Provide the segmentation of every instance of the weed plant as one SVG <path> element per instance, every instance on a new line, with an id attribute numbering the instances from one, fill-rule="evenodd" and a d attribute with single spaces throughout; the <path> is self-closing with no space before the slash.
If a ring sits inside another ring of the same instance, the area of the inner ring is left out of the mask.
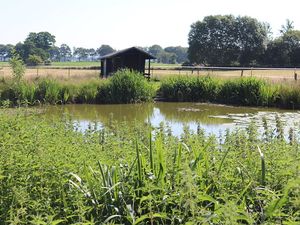
<path id="1" fill-rule="evenodd" d="M 103 129 L 99 130 L 92 126 L 84 132 L 78 132 L 70 118 L 47 120 L 41 115 L 22 110 L 1 109 L 0 117 L 0 224 L 215 224 L 300 224 L 300 211 L 299 136 L 295 133 L 291 142 L 280 137 L 281 124 L 280 118 L 276 118 L 277 130 L 272 132 L 265 120 L 266 136 L 260 137 L 253 122 L 246 130 L 227 131 L 224 137 L 207 136 L 200 128 L 193 134 L 187 127 L 181 137 L 174 137 L 167 127 L 162 124 L 159 128 L 153 128 L 148 124 L 134 124 L 109 122 Z"/>

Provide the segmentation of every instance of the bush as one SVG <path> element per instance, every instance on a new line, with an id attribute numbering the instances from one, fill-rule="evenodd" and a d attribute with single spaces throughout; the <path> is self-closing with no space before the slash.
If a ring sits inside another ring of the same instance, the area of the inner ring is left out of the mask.
<path id="1" fill-rule="evenodd" d="M 41 57 L 37 55 L 29 55 L 28 60 L 27 58 L 26 64 L 29 66 L 35 66 L 43 64 L 43 61 Z"/>
<path id="2" fill-rule="evenodd" d="M 98 95 L 99 101 L 107 103 L 107 102 L 114 103 L 134 103 L 148 101 L 152 99 L 155 94 L 154 88 L 140 73 L 128 70 L 120 70 L 113 75 L 109 80 L 106 86 L 98 90 L 99 94 Z"/>

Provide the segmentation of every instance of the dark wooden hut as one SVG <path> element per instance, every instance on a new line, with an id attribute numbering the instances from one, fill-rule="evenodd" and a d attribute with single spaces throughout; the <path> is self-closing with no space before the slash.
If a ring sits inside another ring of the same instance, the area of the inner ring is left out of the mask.
<path id="1" fill-rule="evenodd" d="M 155 57 L 143 50 L 135 47 L 131 47 L 131 48 L 126 49 L 109 54 L 104 56 L 100 58 L 101 60 L 101 73 L 102 77 L 106 77 L 109 76 L 115 72 L 120 69 L 124 69 L 126 68 L 137 71 L 141 73 L 146 77 L 150 78 L 150 63 L 151 59 L 155 59 Z M 146 60 L 148 60 L 148 68 L 145 73 L 145 68 Z"/>

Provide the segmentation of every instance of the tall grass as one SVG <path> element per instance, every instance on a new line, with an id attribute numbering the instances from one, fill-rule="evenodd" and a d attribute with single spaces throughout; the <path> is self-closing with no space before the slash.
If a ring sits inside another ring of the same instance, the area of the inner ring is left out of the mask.
<path id="1" fill-rule="evenodd" d="M 300 86 L 271 84 L 264 80 L 256 78 L 246 78 L 226 80 L 221 80 L 209 77 L 196 77 L 178 76 L 176 77 L 171 77 L 163 80 L 160 89 L 160 94 L 168 100 L 175 101 L 192 101 L 211 102 L 227 104 L 250 106 L 272 106 L 288 108 L 300 108 Z"/>
<path id="2" fill-rule="evenodd" d="M 174 76 L 164 79 L 161 84 L 146 81 L 141 74 L 127 70 L 121 70 L 108 79 L 104 80 L 96 79 L 80 83 L 64 82 L 49 78 L 39 79 L 31 82 L 22 80 L 18 81 L 12 80 L 7 81 L 3 79 L 0 83 L 0 104 L 9 102 L 9 105 L 31 105 L 43 103 L 54 104 L 81 103 L 135 103 L 148 101 L 152 101 L 155 95 L 163 98 L 167 101 L 179 101 L 208 102 L 237 105 L 250 106 L 255 106 L 280 107 L 294 109 L 300 109 L 300 86 L 289 84 L 273 84 L 261 79 L 251 77 L 238 79 L 225 80 L 221 80 L 207 76 L 203 77 Z"/>
<path id="3" fill-rule="evenodd" d="M 0 112 L 0 144 L 1 148 L 0 161 L 0 224 L 211 224 L 296 224 L 300 222 L 299 201 L 299 189 L 300 185 L 299 166 L 298 135 L 293 143 L 277 138 L 274 133 L 268 141 L 254 136 L 256 127 L 252 127 L 246 130 L 227 132 L 226 136 L 220 140 L 213 136 L 208 136 L 201 132 L 194 134 L 187 130 L 182 139 L 167 134 L 168 127 L 162 126 L 154 131 L 151 126 L 122 124 L 99 131 L 91 129 L 83 133 L 75 132 L 69 120 L 54 120 L 50 122 L 39 116 L 10 110 Z"/>
<path id="4" fill-rule="evenodd" d="M 44 78 L 36 80 L 32 82 L 23 80 L 19 81 L 11 80 L 1 82 L 0 89 L 0 102 L 5 102 L 9 101 L 11 105 L 21 105 L 28 104 L 32 105 L 41 103 L 52 104 L 83 103 L 134 103 L 147 101 L 151 101 L 155 94 L 155 89 L 153 85 L 145 80 L 141 74 L 127 70 L 123 70 L 118 72 L 106 81 L 102 80 L 91 80 L 87 82 L 76 83 L 68 82 L 60 82 L 54 79 Z"/>

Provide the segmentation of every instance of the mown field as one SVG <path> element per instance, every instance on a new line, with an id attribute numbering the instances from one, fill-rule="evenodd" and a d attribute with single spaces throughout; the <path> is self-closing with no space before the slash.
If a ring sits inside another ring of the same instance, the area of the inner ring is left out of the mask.
<path id="1" fill-rule="evenodd" d="M 191 133 L 187 128 L 180 138 L 172 135 L 167 127 L 163 125 L 154 130 L 149 124 L 131 124 L 110 122 L 104 129 L 98 130 L 92 125 L 84 132 L 79 132 L 67 115 L 63 118 L 44 119 L 41 110 L 25 110 L 0 109 L 0 224 L 284 224 L 295 225 L 300 223 L 300 176 L 299 135 L 292 130 L 287 141 L 283 137 L 282 125 L 278 117 L 276 130 L 269 129 L 267 120 L 263 134 L 259 135 L 253 122 L 246 130 L 228 132 L 222 137 L 208 136 L 199 128 L 196 133 Z"/>

